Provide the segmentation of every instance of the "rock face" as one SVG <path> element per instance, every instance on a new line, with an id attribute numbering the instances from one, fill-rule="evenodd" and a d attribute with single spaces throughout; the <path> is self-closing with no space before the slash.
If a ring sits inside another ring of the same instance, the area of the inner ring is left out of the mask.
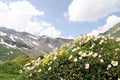
<path id="1" fill-rule="evenodd" d="M 54 49 L 59 47 L 65 43 L 67 43 L 73 40 L 71 39 L 56 38 L 52 38 L 44 36 L 37 37 L 33 35 L 26 32 L 18 32 L 14 30 L 3 27 L 0 27 L 0 44 L 4 44 L 8 46 L 9 47 L 15 48 L 23 51 L 27 53 L 29 53 L 27 54 L 31 57 L 36 57 L 42 54 L 44 54 L 44 55 L 53 50 Z"/>
<path id="2" fill-rule="evenodd" d="M 113 37 L 118 38 L 120 37 L 120 22 L 118 23 L 111 28 L 109 30 L 102 34 L 101 35 L 109 36 Z"/>

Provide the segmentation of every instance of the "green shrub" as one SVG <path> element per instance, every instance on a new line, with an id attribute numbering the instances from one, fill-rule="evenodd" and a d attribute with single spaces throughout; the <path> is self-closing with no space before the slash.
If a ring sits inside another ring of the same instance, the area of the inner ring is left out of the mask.
<path id="1" fill-rule="evenodd" d="M 37 60 L 33 60 L 31 63 L 27 63 L 24 67 L 23 72 L 17 79 L 18 80 L 120 80 L 120 41 L 116 41 L 110 38 L 100 37 L 101 36 L 96 37 L 92 36 L 84 36 L 66 45 L 62 48 L 58 50 L 59 51 L 54 54 L 51 54 L 46 57 L 43 59 L 41 60 L 39 57 Z"/>

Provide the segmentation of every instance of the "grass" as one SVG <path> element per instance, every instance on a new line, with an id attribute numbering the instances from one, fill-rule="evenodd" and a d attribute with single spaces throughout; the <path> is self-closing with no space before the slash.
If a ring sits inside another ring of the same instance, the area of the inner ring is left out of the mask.
<path id="1" fill-rule="evenodd" d="M 0 80 L 12 80 L 19 75 L 20 75 L 20 74 L 19 70 L 23 68 L 23 67 L 26 63 L 31 61 L 31 60 L 28 55 L 24 55 L 20 56 L 12 60 L 6 62 L 2 64 L 0 64 Z"/>
<path id="2" fill-rule="evenodd" d="M 8 48 L 7 46 L 0 44 L 0 61 L 3 61 L 12 60 L 12 59 L 24 54 L 26 54 L 17 49 L 12 48 Z"/>

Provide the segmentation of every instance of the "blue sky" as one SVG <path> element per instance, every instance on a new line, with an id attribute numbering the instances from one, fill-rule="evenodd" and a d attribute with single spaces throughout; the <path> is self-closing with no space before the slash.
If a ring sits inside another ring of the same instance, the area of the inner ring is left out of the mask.
<path id="1" fill-rule="evenodd" d="M 91 1 L 85 0 L 8 0 L 2 0 L 0 4 L 0 5 L 4 5 L 2 4 L 6 5 L 1 7 L 0 8 L 3 8 L 3 12 L 1 9 L 0 13 L 4 13 L 5 12 L 8 17 L 4 17 L 8 20 L 5 22 L 2 20 L 0 20 L 0 26 L 3 26 L 14 29 L 18 31 L 25 31 L 38 36 L 45 35 L 53 37 L 65 37 L 69 38 L 72 37 L 76 38 L 80 36 L 81 34 L 85 35 L 84 34 L 98 35 L 100 33 L 104 32 L 120 21 L 120 0 L 100 0 L 98 3 L 98 0 L 89 0 Z M 9 9 L 4 9 L 5 7 L 5 6 Z M 9 17 L 12 15 L 14 17 Z M 4 18 L 3 16 L 0 18 Z M 23 6 L 20 5 L 22 4 Z M 21 13 L 26 13 L 24 14 Z M 18 7 L 18 11 L 17 9 Z"/>

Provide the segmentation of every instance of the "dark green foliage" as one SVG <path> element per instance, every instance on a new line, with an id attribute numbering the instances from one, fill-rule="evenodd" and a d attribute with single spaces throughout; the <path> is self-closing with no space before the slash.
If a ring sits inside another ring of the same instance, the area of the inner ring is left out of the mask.
<path id="1" fill-rule="evenodd" d="M 120 77 L 120 41 L 116 41 L 112 39 L 103 37 L 93 37 L 85 36 L 81 38 L 76 40 L 71 43 L 66 45 L 65 47 L 58 50 L 57 54 L 51 54 L 39 61 L 40 62 L 38 66 L 35 63 L 39 60 L 36 60 L 33 64 L 32 62 L 30 63 L 34 65 L 24 67 L 26 68 L 24 70 L 24 72 L 15 80 L 63 80 L 61 79 L 66 80 L 118 80 Z M 34 67 L 33 69 L 31 68 Z"/>

